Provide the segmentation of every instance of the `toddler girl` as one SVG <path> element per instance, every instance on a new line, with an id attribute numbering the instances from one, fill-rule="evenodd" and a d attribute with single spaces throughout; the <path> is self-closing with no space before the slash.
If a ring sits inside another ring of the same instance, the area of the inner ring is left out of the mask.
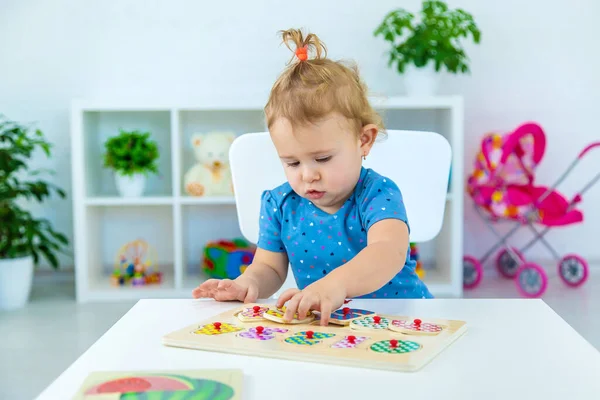
<path id="1" fill-rule="evenodd" d="M 321 324 L 326 326 L 331 312 L 343 305 L 346 298 L 360 297 L 377 298 L 432 298 L 431 294 L 415 272 L 415 262 L 410 259 L 408 218 L 399 188 L 390 179 L 362 166 L 378 136 L 384 133 L 382 119 L 369 104 L 366 89 L 356 69 L 326 58 L 326 48 L 314 33 L 305 36 L 298 30 L 282 31 L 283 41 L 294 53 L 291 64 L 275 82 L 265 109 L 269 132 L 285 171 L 287 182 L 263 193 L 259 218 L 260 234 L 253 263 L 235 280 L 208 280 L 192 291 L 195 298 L 208 297 L 220 301 L 236 300 L 250 302 L 273 295 L 282 285 L 286 278 L 289 264 L 299 288 L 285 291 L 277 301 L 277 306 L 287 305 L 284 319 L 290 320 L 294 314 L 305 315 L 308 310 L 321 311 Z"/>

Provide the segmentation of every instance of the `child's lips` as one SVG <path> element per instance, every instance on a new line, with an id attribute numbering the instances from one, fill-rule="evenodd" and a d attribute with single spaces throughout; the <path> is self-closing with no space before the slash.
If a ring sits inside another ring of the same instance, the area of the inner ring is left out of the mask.
<path id="1" fill-rule="evenodd" d="M 322 198 L 325 193 L 325 192 L 322 191 L 310 190 L 306 192 L 306 196 L 309 198 L 314 200 Z"/>

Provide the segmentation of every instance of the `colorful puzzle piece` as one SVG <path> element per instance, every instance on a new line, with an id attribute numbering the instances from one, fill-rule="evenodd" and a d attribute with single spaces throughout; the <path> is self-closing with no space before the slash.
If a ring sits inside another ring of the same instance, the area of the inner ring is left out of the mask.
<path id="1" fill-rule="evenodd" d="M 397 354 L 412 352 L 418 350 L 422 347 L 419 343 L 411 341 L 407 341 L 392 339 L 390 340 L 385 340 L 376 342 L 370 346 L 370 349 L 376 352 L 382 353 Z"/>
<path id="2" fill-rule="evenodd" d="M 302 332 L 297 332 L 296 335 L 308 337 L 306 338 L 310 339 L 324 339 L 336 336 L 335 334 L 331 333 L 318 332 L 308 331 L 300 331 Z"/>
<path id="3" fill-rule="evenodd" d="M 248 322 L 264 320 L 264 313 L 269 310 L 267 307 L 254 306 L 251 308 L 246 308 L 241 311 L 237 314 L 238 319 L 243 322 Z"/>
<path id="4" fill-rule="evenodd" d="M 436 335 L 440 333 L 443 329 L 443 327 L 437 324 L 429 323 L 425 322 L 424 324 L 420 319 L 414 319 L 413 321 L 407 320 L 392 320 L 389 329 L 395 331 L 407 334 L 420 335 Z"/>
<path id="5" fill-rule="evenodd" d="M 350 324 L 351 329 L 360 330 L 383 330 L 388 328 L 390 320 L 384 317 L 376 316 L 368 316 L 358 319 L 354 319 Z"/>
<path id="6" fill-rule="evenodd" d="M 355 347 L 369 338 L 365 336 L 360 336 L 348 335 L 343 339 L 335 343 L 330 347 L 335 348 L 353 348 Z"/>
<path id="7" fill-rule="evenodd" d="M 263 315 L 264 318 L 274 322 L 293 324 L 307 323 L 312 322 L 315 318 L 315 314 L 309 310 L 305 318 L 299 320 L 299 316 L 297 312 L 294 315 L 292 320 L 288 322 L 283 320 L 286 309 L 284 305 L 281 309 L 276 308 L 272 308 L 265 312 Z"/>
<path id="8" fill-rule="evenodd" d="M 289 329 L 279 328 L 268 328 L 270 327 L 265 328 L 260 326 L 250 328 L 248 331 L 243 332 L 238 335 L 243 338 L 261 340 L 261 341 L 273 339 L 275 337 L 275 333 L 287 333 Z"/>
<path id="9" fill-rule="evenodd" d="M 290 336 L 285 339 L 285 342 L 288 343 L 300 345 L 313 345 L 317 344 L 321 342 L 321 340 L 315 339 L 307 339 L 306 337 L 302 336 Z"/>
<path id="10" fill-rule="evenodd" d="M 200 329 L 193 332 L 196 334 L 211 335 L 215 335 L 228 333 L 235 332 L 243 330 L 241 327 L 234 325 L 226 323 L 214 322 L 215 323 L 203 325 Z"/>
<path id="11" fill-rule="evenodd" d="M 344 307 L 333 312 L 330 316 L 330 322 L 334 324 L 343 325 L 348 325 L 353 319 L 360 318 L 364 316 L 371 315 L 375 313 L 367 310 L 357 309 L 352 309 L 348 307 Z"/>
<path id="12" fill-rule="evenodd" d="M 296 332 L 293 336 L 286 337 L 285 342 L 300 345 L 312 345 L 320 343 L 324 339 L 336 336 L 334 333 L 330 333 L 307 331 Z"/>

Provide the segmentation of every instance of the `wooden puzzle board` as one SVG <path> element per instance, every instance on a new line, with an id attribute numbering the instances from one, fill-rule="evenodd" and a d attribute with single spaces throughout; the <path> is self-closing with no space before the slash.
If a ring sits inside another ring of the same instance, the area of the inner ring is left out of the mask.
<path id="1" fill-rule="evenodd" d="M 90 374 L 83 383 L 73 400 L 117 400 L 125 398 L 132 400 L 140 399 L 205 399 L 238 400 L 242 398 L 243 372 L 238 369 L 207 369 L 200 370 L 136 371 L 97 371 Z"/>
<path id="2" fill-rule="evenodd" d="M 274 305 L 252 304 L 245 304 L 168 334 L 162 338 L 163 345 L 185 348 L 245 355 L 380 369 L 402 371 L 415 371 L 420 369 L 467 331 L 466 321 L 422 318 L 415 316 L 389 315 L 374 313 L 369 315 L 353 314 L 357 322 L 352 324 L 358 329 L 353 329 L 348 326 L 330 324 L 325 327 L 319 326 L 318 318 L 308 323 L 286 324 L 265 319 L 262 314 L 268 310 L 275 310 Z M 402 325 L 409 328 L 409 334 L 390 330 L 390 326 L 398 327 Z M 238 312 L 244 312 L 251 320 L 244 322 L 237 316 Z M 420 322 L 417 330 L 411 330 L 415 319 Z M 253 313 L 252 309 L 260 309 L 260 314 Z M 378 329 L 367 329 L 376 325 Z"/>

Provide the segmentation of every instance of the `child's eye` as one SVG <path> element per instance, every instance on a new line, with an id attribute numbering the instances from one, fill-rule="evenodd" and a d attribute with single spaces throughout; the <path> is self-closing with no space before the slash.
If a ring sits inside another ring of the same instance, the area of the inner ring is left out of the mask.
<path id="1" fill-rule="evenodd" d="M 295 167 L 299 165 L 299 162 L 289 162 L 286 164 L 290 167 Z"/>
<path id="2" fill-rule="evenodd" d="M 326 162 L 330 160 L 331 158 L 331 156 L 327 156 L 327 157 L 320 158 L 315 161 L 319 162 Z"/>

